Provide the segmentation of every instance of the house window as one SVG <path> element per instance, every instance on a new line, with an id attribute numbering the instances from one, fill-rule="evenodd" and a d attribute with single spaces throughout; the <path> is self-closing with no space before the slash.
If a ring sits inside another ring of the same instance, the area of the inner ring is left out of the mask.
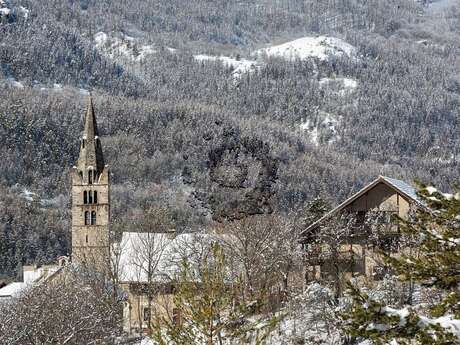
<path id="1" fill-rule="evenodd" d="M 85 211 L 85 220 L 84 218 L 85 225 L 90 225 L 91 221 L 91 216 L 89 211 Z"/>
<path id="2" fill-rule="evenodd" d="M 86 204 L 88 203 L 87 192 L 88 191 L 84 191 L 83 194 L 83 203 Z"/>
<path id="3" fill-rule="evenodd" d="M 182 315 L 181 314 L 181 310 L 178 308 L 173 308 L 173 312 L 172 317 L 173 315 L 173 321 L 174 325 L 178 326 L 180 325 L 182 321 L 181 319 Z"/>
<path id="4" fill-rule="evenodd" d="M 151 309 L 149 307 L 145 307 L 143 310 L 143 319 L 145 322 L 149 322 L 151 318 Z"/>
<path id="5" fill-rule="evenodd" d="M 365 223 L 366 217 L 366 211 L 358 211 L 356 215 L 356 221 L 357 225 L 360 225 Z"/>
<path id="6" fill-rule="evenodd" d="M 92 211 L 91 214 L 91 225 L 96 225 L 96 211 Z"/>
<path id="7" fill-rule="evenodd" d="M 97 191 L 94 191 L 94 200 L 93 200 L 96 205 L 98 201 L 97 200 Z"/>
<path id="8" fill-rule="evenodd" d="M 88 203 L 91 204 L 93 203 L 93 195 L 92 191 L 89 191 L 88 194 Z"/>
<path id="9" fill-rule="evenodd" d="M 92 184 L 93 182 L 93 172 L 94 171 L 90 170 L 88 172 L 88 184 Z"/>

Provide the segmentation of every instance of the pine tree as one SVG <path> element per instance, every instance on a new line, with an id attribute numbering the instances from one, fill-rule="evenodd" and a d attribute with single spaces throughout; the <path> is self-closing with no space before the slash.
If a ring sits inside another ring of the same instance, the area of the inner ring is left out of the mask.
<path id="1" fill-rule="evenodd" d="M 197 344 L 218 345 L 232 343 L 236 340 L 252 344 L 263 344 L 267 337 L 279 322 L 279 317 L 274 317 L 258 321 L 256 317 L 248 318 L 261 308 L 261 303 L 257 302 L 248 304 L 237 300 L 238 283 L 233 281 L 227 273 L 225 256 L 220 246 L 216 244 L 207 258 L 200 263 L 200 267 L 194 267 L 187 261 L 183 262 L 181 272 L 175 284 L 174 305 L 174 314 L 166 317 L 160 317 L 157 321 L 152 334 L 153 339 L 160 345 L 172 344 Z"/>
<path id="2" fill-rule="evenodd" d="M 315 198 L 305 204 L 304 208 L 304 212 L 302 212 L 304 216 L 302 220 L 305 226 L 308 226 L 315 222 L 331 210 L 331 206 L 328 202 L 321 198 Z"/>
<path id="3" fill-rule="evenodd" d="M 392 257 L 385 255 L 386 262 L 392 266 L 400 280 L 406 282 L 416 282 L 422 286 L 439 292 L 442 297 L 441 301 L 427 310 L 428 316 L 421 315 L 417 308 L 410 306 L 400 309 L 395 309 L 371 299 L 357 288 L 350 284 L 350 294 L 354 304 L 343 316 L 345 320 L 345 330 L 352 336 L 365 338 L 373 340 L 377 344 L 386 344 L 392 341 L 398 344 L 460 344 L 460 194 L 459 190 L 455 195 L 441 193 L 431 186 L 422 185 L 419 194 L 425 205 L 418 210 L 415 219 L 399 220 L 402 236 L 415 237 L 419 239 L 418 250 L 416 255 L 411 251 L 403 250 L 400 257 Z"/>

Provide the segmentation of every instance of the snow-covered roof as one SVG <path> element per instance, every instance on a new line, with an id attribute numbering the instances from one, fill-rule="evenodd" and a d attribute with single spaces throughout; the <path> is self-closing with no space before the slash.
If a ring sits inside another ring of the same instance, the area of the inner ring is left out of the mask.
<path id="1" fill-rule="evenodd" d="M 422 202 L 418 196 L 417 197 L 416 189 L 412 186 L 400 180 L 388 177 L 383 176 L 379 176 L 383 179 L 390 184 L 395 188 L 413 200 L 420 203 Z"/>
<path id="2" fill-rule="evenodd" d="M 3 298 L 15 297 L 21 293 L 28 285 L 28 284 L 21 282 L 14 282 L 0 289 L 0 299 Z"/>
<path id="3" fill-rule="evenodd" d="M 121 241 L 118 245 L 118 270 L 121 282 L 146 282 L 150 281 L 161 282 L 165 282 L 172 278 L 179 272 L 184 257 L 192 261 L 199 254 L 203 244 L 203 239 L 210 239 L 211 236 L 200 233 L 190 233 L 177 235 L 166 233 L 146 233 L 124 232 Z"/>
<path id="4" fill-rule="evenodd" d="M 27 288 L 39 283 L 46 281 L 52 277 L 63 268 L 61 266 L 53 265 L 47 265 L 39 268 L 28 266 L 24 266 L 24 270 L 23 274 L 24 278 L 24 282 L 14 282 L 0 289 L 0 298 L 7 298 L 16 297 Z M 29 269 L 25 268 L 29 267 Z"/>
<path id="5" fill-rule="evenodd" d="M 384 183 L 385 184 L 396 191 L 404 197 L 410 202 L 419 206 L 424 206 L 423 202 L 416 193 L 416 189 L 412 186 L 400 180 L 380 175 L 380 176 L 369 184 L 347 199 L 325 215 L 318 220 L 307 227 L 302 233 L 306 233 L 310 230 L 315 227 L 326 219 L 340 211 L 357 199 L 380 183 Z"/>

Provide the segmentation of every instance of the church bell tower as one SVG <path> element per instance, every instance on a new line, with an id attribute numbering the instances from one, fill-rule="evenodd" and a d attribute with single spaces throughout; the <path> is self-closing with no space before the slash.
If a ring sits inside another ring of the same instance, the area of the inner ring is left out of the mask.
<path id="1" fill-rule="evenodd" d="M 72 177 L 72 260 L 76 263 L 97 270 L 105 270 L 108 264 L 109 252 L 109 229 L 110 209 L 109 186 L 109 172 L 108 167 L 104 162 L 102 147 L 98 133 L 92 98 L 90 97 L 85 117 L 84 130 L 80 139 L 80 151 L 77 163 L 73 168 Z"/>

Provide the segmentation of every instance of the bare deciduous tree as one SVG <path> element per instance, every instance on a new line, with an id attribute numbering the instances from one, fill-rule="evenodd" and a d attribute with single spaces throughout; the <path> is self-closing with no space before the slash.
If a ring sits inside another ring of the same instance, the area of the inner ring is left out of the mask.
<path id="1" fill-rule="evenodd" d="M 18 297 L 4 303 L 0 304 L 0 344 L 19 345 L 57 344 L 66 345 L 93 344 L 97 345 L 112 344 L 115 338 L 121 334 L 121 311 L 123 295 L 119 293 L 119 298 L 114 301 L 112 291 L 115 287 L 106 283 L 104 279 L 92 272 L 82 272 L 68 266 L 55 280 L 31 287 Z"/>

